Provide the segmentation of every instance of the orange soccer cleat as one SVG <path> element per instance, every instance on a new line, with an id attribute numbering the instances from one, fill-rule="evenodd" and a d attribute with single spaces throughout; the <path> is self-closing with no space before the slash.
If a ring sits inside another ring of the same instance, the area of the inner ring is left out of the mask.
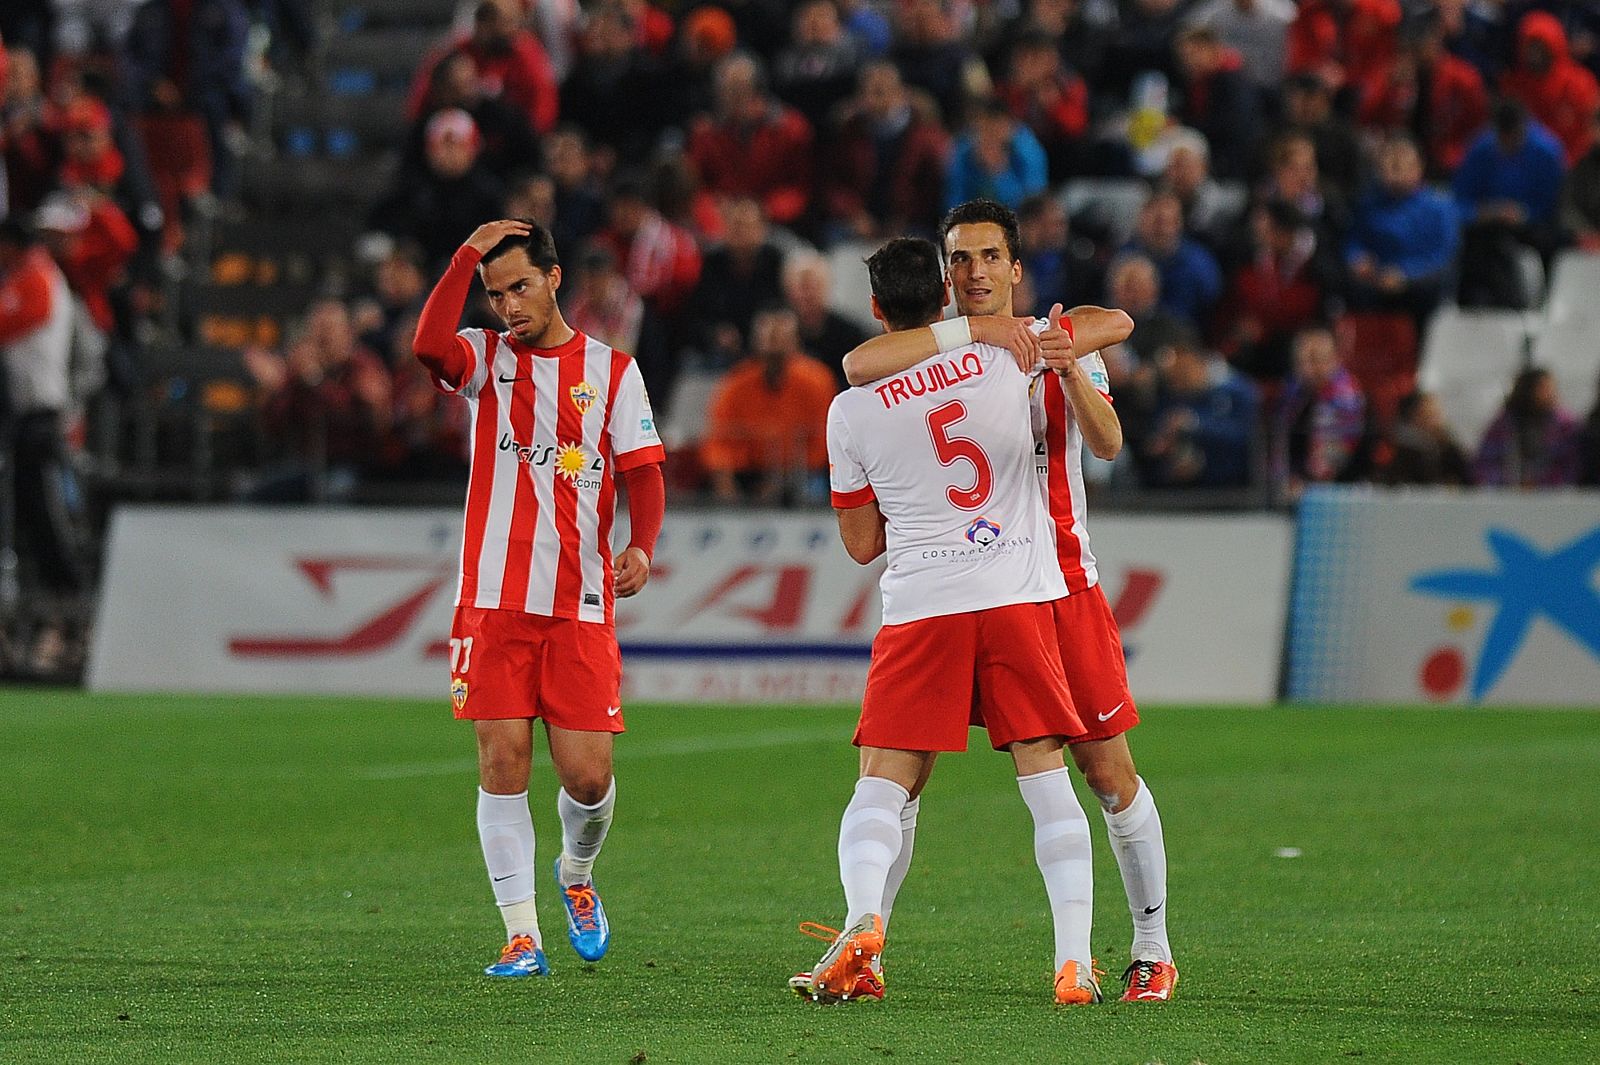
<path id="1" fill-rule="evenodd" d="M 1122 978 L 1127 988 L 1119 1001 L 1128 1002 L 1167 1001 L 1171 998 L 1178 981 L 1178 971 L 1171 962 L 1139 960 L 1132 963 L 1124 973 Z"/>
<path id="2" fill-rule="evenodd" d="M 1097 1004 L 1103 1000 L 1097 977 L 1104 974 L 1093 968 L 1093 962 L 1086 968 L 1081 968 L 1078 962 L 1070 960 L 1062 965 L 1055 978 L 1054 997 L 1057 1005 L 1074 1005 Z"/>
<path id="3" fill-rule="evenodd" d="M 881 917 L 868 915 L 843 933 L 811 922 L 802 923 L 801 931 L 816 938 L 827 939 L 831 933 L 830 946 L 811 972 L 791 979 L 789 986 L 804 996 L 819 1002 L 845 1001 L 858 997 L 864 992 L 871 997 L 883 998 L 882 978 L 874 971 L 884 946 L 884 931 Z"/>

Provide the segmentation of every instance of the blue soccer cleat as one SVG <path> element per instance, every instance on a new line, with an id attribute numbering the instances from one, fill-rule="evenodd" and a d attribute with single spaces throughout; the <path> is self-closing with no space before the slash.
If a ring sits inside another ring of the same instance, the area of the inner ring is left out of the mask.
<path id="1" fill-rule="evenodd" d="M 511 977 L 544 976 L 550 972 L 544 952 L 534 942 L 530 935 L 517 935 L 503 947 L 498 961 L 484 969 L 484 974 L 493 977 Z"/>
<path id="2" fill-rule="evenodd" d="M 569 941 L 577 954 L 586 961 L 598 961 L 606 954 L 611 939 L 609 926 L 602 903 L 592 883 L 584 883 L 568 886 L 561 882 L 561 858 L 557 857 L 554 870 L 566 911 Z"/>

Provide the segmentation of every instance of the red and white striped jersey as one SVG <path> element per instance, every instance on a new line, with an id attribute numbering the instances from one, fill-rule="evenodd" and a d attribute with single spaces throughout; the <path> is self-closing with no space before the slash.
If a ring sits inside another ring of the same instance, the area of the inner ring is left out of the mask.
<path id="1" fill-rule="evenodd" d="M 1053 372 L 1044 372 L 1035 379 L 1031 393 L 1036 469 L 1042 494 L 1055 527 L 1057 556 L 1070 595 L 1086 590 L 1098 583 L 1098 572 L 1086 522 L 1086 503 L 1082 463 L 1083 437 L 1061 377 Z M 1098 350 L 1078 359 L 1080 368 L 1099 391 L 1110 399 L 1107 370 Z"/>
<path id="2" fill-rule="evenodd" d="M 571 340 L 554 349 L 534 349 L 505 334 L 469 328 L 457 334 L 471 351 L 471 369 L 458 393 L 468 401 L 472 423 L 470 475 L 456 604 L 605 623 L 612 621 L 613 569 L 610 542 L 615 506 L 614 474 L 665 459 L 640 370 L 631 357 L 577 331 Z"/>

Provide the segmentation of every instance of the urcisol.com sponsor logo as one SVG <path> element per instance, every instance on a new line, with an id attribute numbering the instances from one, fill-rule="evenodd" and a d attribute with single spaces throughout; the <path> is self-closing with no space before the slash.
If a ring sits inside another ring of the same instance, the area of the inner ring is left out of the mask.
<path id="1" fill-rule="evenodd" d="M 580 445 L 568 443 L 529 446 L 518 443 L 506 432 L 499 441 L 500 450 L 513 452 L 518 460 L 535 469 L 554 464 L 556 474 L 581 489 L 599 489 L 602 485 L 603 457 L 589 455 Z"/>

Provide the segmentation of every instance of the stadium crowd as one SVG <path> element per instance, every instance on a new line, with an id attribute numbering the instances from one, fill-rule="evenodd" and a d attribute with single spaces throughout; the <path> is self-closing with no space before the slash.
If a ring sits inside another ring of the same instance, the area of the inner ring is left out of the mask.
<path id="1" fill-rule="evenodd" d="M 787 504 L 822 501 L 824 412 L 843 382 L 839 362 L 872 324 L 833 292 L 836 270 L 894 234 L 937 235 L 942 212 L 971 196 L 999 199 L 1021 215 L 1024 308 L 1097 303 L 1127 310 L 1137 330 L 1107 361 L 1129 447 L 1091 475 L 1112 488 L 1241 490 L 1254 501 L 1290 501 L 1308 481 L 1539 485 L 1600 484 L 1600 411 L 1568 412 L 1549 372 L 1506 372 L 1504 408 L 1481 439 L 1456 440 L 1436 398 L 1415 389 L 1416 356 L 1441 305 L 1531 309 L 1555 255 L 1600 248 L 1600 8 L 1584 0 L 748 0 L 655 5 L 646 0 L 486 0 L 461 6 L 455 29 L 417 64 L 388 189 L 366 207 L 363 269 L 320 294 L 282 335 L 240 337 L 243 397 L 260 433 L 259 462 L 231 485 L 241 499 L 355 499 L 367 485 L 464 476 L 464 413 L 438 396 L 409 354 L 419 306 L 450 254 L 482 220 L 516 214 L 546 223 L 564 256 L 563 308 L 573 326 L 636 355 L 670 439 L 669 479 L 680 497 Z M 253 116 L 264 92 L 314 54 L 325 8 L 312 0 L 8 0 L 0 14 L 0 353 L 3 441 L 25 571 L 52 594 L 74 596 L 90 581 L 72 538 L 73 477 L 97 397 L 141 388 L 140 350 L 159 335 L 195 336 L 173 292 L 194 227 L 233 210 L 252 153 L 293 153 L 293 144 L 264 143 Z M 1092 192 L 1119 189 L 1122 208 Z"/>

